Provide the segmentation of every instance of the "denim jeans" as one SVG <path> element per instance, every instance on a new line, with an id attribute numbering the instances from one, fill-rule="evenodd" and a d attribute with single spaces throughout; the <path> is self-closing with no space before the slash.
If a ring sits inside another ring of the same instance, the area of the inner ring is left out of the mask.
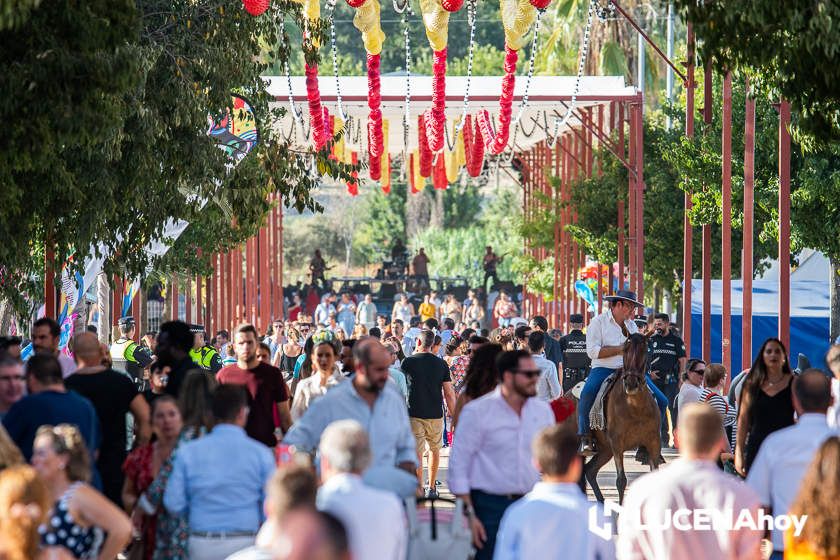
<path id="1" fill-rule="evenodd" d="M 506 510 L 515 500 L 505 496 L 491 494 L 477 490 L 471 490 L 470 494 L 476 516 L 481 522 L 485 529 L 487 538 L 482 548 L 477 550 L 474 560 L 492 560 L 494 553 L 497 533 L 499 529 L 502 518 Z"/>
<path id="2" fill-rule="evenodd" d="M 596 367 L 591 370 L 583 388 L 578 405 L 578 416 L 579 434 L 584 435 L 590 432 L 589 414 L 593 405 L 598 392 L 601 386 L 608 376 L 616 370 L 608 368 Z M 662 426 L 666 421 L 667 398 L 654 384 L 650 377 L 646 374 L 646 382 L 656 400 L 657 405 L 660 411 L 661 421 Z"/>

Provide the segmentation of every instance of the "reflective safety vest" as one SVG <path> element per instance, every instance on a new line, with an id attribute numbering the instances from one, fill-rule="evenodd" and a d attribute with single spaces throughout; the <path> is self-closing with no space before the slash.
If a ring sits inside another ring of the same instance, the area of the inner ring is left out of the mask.
<path id="1" fill-rule="evenodd" d="M 137 344 L 132 340 L 127 338 L 121 337 L 110 346 L 110 354 L 113 368 L 118 370 L 127 371 L 134 379 L 143 378 L 143 369 L 140 363 L 136 359 L 134 355 Z"/>
<path id="2" fill-rule="evenodd" d="M 190 357 L 196 365 L 213 373 L 217 373 L 222 366 L 222 360 L 215 348 L 211 346 L 205 346 L 199 349 L 191 349 L 189 353 Z"/>

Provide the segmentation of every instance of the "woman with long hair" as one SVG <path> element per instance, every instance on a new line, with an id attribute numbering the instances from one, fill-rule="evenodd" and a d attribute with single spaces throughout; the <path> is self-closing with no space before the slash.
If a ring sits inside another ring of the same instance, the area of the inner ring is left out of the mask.
<path id="1" fill-rule="evenodd" d="M 340 342 L 330 330 L 322 330 L 312 336 L 312 350 L 310 354 L 311 366 L 313 374 L 307 378 L 300 381 L 297 386 L 291 409 L 291 415 L 294 422 L 302 417 L 313 401 L 323 396 L 330 389 L 347 380 L 335 366 L 340 352 Z"/>
<path id="2" fill-rule="evenodd" d="M 139 496 L 149 488 L 165 462 L 171 455 L 178 442 L 183 422 L 176 400 L 171 395 L 163 395 L 154 400 L 151 407 L 151 423 L 155 437 L 153 441 L 132 451 L 128 456 L 123 466 L 125 477 L 122 493 L 122 498 L 125 509 L 131 514 L 142 538 L 143 547 L 143 558 L 150 560 L 154 553 L 158 511 L 148 514 L 136 507 Z"/>
<path id="3" fill-rule="evenodd" d="M 459 414 L 465 404 L 491 392 L 497 387 L 499 376 L 496 366 L 496 358 L 503 350 L 499 344 L 489 343 L 481 346 L 471 353 L 462 389 L 458 396 L 453 414 L 452 427 L 456 430 Z"/>
<path id="4" fill-rule="evenodd" d="M 808 516 L 802 531 L 797 537 L 792 528 L 788 529 L 784 536 L 784 555 L 786 560 L 840 560 L 840 503 L 837 498 L 840 494 L 840 438 L 835 436 L 826 440 L 818 450 L 806 473 L 800 486 L 799 493 L 788 514 L 796 516 Z"/>
<path id="5" fill-rule="evenodd" d="M 0 560 L 65 560 L 74 558 L 66 549 L 57 547 L 42 547 L 39 527 L 46 521 L 50 508 L 50 498 L 48 490 L 33 467 L 23 464 L 18 464 L 0 472 Z"/>
<path id="6" fill-rule="evenodd" d="M 788 361 L 786 349 L 781 341 L 775 338 L 769 338 L 763 344 L 742 385 L 739 403 L 735 457 L 735 468 L 738 473 L 745 476 L 754 460 L 763 441 L 770 433 L 794 424 L 794 410 L 792 398 L 791 383 L 793 375 Z"/>
<path id="7" fill-rule="evenodd" d="M 32 465 L 46 486 L 53 505 L 47 520 L 40 531 L 43 545 L 63 547 L 76 558 L 85 559 L 103 558 L 108 559 L 114 558 L 125 548 L 131 537 L 131 524 L 128 516 L 88 483 L 91 475 L 90 455 L 77 426 L 68 424 L 61 424 L 57 426 L 45 425 L 38 429 L 33 445 Z"/>
<path id="8" fill-rule="evenodd" d="M 275 353 L 273 365 L 282 371 L 285 382 L 289 381 L 293 375 L 295 363 L 302 352 L 301 335 L 298 329 L 294 326 L 289 325 L 287 328 L 287 338 L 281 348 L 281 351 Z"/>
<path id="9" fill-rule="evenodd" d="M 178 405 L 182 419 L 182 427 L 175 446 L 161 466 L 154 480 L 136 502 L 148 516 L 157 514 L 157 522 L 152 559 L 157 560 L 188 560 L 189 523 L 186 518 L 170 514 L 163 506 L 163 497 L 172 469 L 174 459 L 179 445 L 205 435 L 213 426 L 213 418 L 211 407 L 213 393 L 217 385 L 214 377 L 200 370 L 189 371 L 184 380 Z"/>
<path id="10" fill-rule="evenodd" d="M 25 462 L 22 454 L 5 429 L 0 423 L 0 471 L 12 466 L 22 464 Z"/>

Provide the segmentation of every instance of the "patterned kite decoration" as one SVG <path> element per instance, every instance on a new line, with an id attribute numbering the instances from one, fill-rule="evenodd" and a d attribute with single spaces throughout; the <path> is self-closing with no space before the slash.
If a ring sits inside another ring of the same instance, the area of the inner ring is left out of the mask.
<path id="1" fill-rule="evenodd" d="M 230 158 L 235 166 L 259 143 L 259 134 L 257 122 L 252 106 L 243 96 L 232 94 L 232 109 L 227 109 L 223 117 L 215 119 L 212 115 L 208 115 L 208 127 L 207 134 Z"/>

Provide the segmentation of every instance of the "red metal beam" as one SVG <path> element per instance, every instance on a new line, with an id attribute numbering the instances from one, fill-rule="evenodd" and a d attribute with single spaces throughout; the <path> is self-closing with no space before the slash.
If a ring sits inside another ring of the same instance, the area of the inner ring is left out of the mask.
<path id="1" fill-rule="evenodd" d="M 683 284 L 682 313 L 682 336 L 688 353 L 691 354 L 692 322 L 692 306 L 693 248 L 693 231 L 689 216 L 692 204 L 690 193 L 686 192 L 684 196 L 684 218 L 683 229 L 684 237 Z M 687 27 L 687 71 L 685 133 L 686 138 L 694 138 L 694 99 L 695 95 L 694 68 L 694 36 L 692 24 L 688 22 Z"/>
<path id="2" fill-rule="evenodd" d="M 779 236 L 778 250 L 779 256 L 779 312 L 778 337 L 790 352 L 790 189 L 791 185 L 790 166 L 790 159 L 791 141 L 789 129 L 791 118 L 790 103 L 783 99 L 779 105 L 778 161 L 779 175 L 779 198 L 778 202 Z"/>
<path id="3" fill-rule="evenodd" d="M 721 239 L 722 243 L 721 266 L 722 290 L 722 328 L 721 333 L 722 355 L 722 364 L 727 372 L 731 371 L 731 255 L 732 251 L 731 228 L 731 214 L 732 192 L 731 169 L 732 147 L 732 75 L 728 71 L 724 77 L 723 86 L 722 143 L 722 206 Z"/>
<path id="4" fill-rule="evenodd" d="M 755 99 L 751 98 L 749 83 L 747 78 L 746 95 L 744 170 L 744 213 L 742 267 L 743 294 L 742 313 L 742 346 L 741 369 L 747 369 L 751 366 L 752 358 L 752 297 L 753 275 L 754 190 L 755 127 Z"/>

